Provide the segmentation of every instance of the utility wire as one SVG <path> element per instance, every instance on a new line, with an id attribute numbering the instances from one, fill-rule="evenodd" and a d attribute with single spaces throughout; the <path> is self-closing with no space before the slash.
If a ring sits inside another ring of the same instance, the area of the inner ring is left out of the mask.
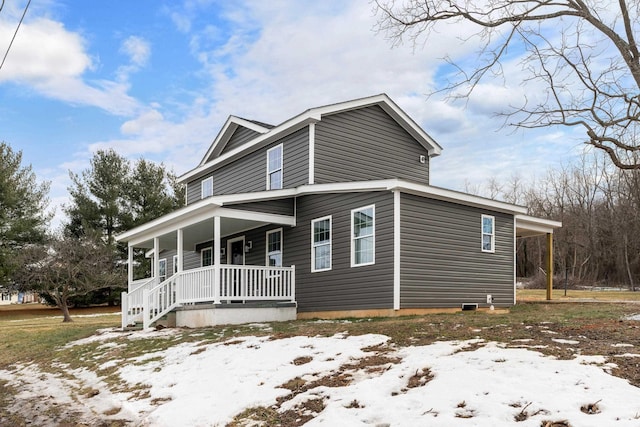
<path id="1" fill-rule="evenodd" d="M 5 0 L 2 0 L 2 3 L 0 5 L 0 10 L 1 12 L 4 6 Z"/>
<path id="2" fill-rule="evenodd" d="M 0 71 L 1 69 L 4 64 L 10 50 L 17 34 L 29 7 L 31 0 L 28 0 L 28 2 L 25 8 L 20 20 L 5 54 L 1 63 L 0 64 Z M 4 5 L 4 0 L 2 0 L 2 5 Z"/>

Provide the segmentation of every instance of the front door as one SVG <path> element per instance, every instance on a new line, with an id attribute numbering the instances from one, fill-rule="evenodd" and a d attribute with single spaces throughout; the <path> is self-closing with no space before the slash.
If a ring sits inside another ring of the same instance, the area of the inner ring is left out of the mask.
<path id="1" fill-rule="evenodd" d="M 244 236 L 239 238 L 229 241 L 228 256 L 229 256 L 228 261 L 229 264 L 238 265 L 244 265 Z"/>

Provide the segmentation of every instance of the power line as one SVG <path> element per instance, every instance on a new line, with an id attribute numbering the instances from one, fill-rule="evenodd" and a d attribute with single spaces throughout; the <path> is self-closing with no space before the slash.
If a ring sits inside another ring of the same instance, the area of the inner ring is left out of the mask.
<path id="1" fill-rule="evenodd" d="M 25 8 L 20 20 L 5 54 L 1 63 L 0 64 L 0 71 L 1 69 L 4 64 L 10 50 L 17 34 L 29 7 L 31 0 L 28 0 L 28 2 Z M 3 0 L 1 5 L 4 5 L 4 0 Z"/>

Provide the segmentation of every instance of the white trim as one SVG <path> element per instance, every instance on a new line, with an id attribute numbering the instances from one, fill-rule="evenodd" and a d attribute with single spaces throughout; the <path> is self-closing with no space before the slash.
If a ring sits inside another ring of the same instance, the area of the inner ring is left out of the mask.
<path id="1" fill-rule="evenodd" d="M 562 227 L 562 222 L 539 218 L 526 215 L 515 215 L 516 235 L 520 234 L 521 237 L 528 237 L 538 235 L 544 235 L 548 233 L 553 233 L 554 229 Z"/>
<path id="2" fill-rule="evenodd" d="M 332 215 L 325 216 L 311 220 L 311 271 L 312 273 L 316 272 L 329 271 L 332 269 L 332 257 L 333 253 L 332 248 L 333 235 L 332 226 Z M 329 268 L 317 269 L 315 267 L 315 254 L 314 229 L 314 223 L 321 221 L 329 220 Z"/>
<path id="3" fill-rule="evenodd" d="M 309 123 L 309 151 L 308 155 L 309 167 L 309 171 L 308 184 L 313 185 L 315 182 L 315 123 Z"/>
<path id="4" fill-rule="evenodd" d="M 351 231 L 350 240 L 350 267 L 358 267 L 370 265 L 375 265 L 375 239 L 375 204 L 373 204 L 358 208 L 356 208 L 351 210 L 350 219 L 350 227 Z M 373 220 L 372 226 L 373 230 L 371 236 L 373 240 L 373 248 L 372 261 L 358 264 L 355 263 L 355 242 L 356 238 L 354 228 L 354 213 L 362 211 L 368 209 L 372 209 L 373 215 L 372 222 Z"/>
<path id="5" fill-rule="evenodd" d="M 517 245 L 516 224 L 516 220 L 514 217 L 513 226 L 513 282 L 513 305 L 516 305 L 516 294 L 517 290 L 516 288 L 517 274 L 516 270 L 517 266 Z"/>
<path id="6" fill-rule="evenodd" d="M 272 190 L 271 184 L 270 175 L 279 171 L 281 179 L 280 184 L 280 188 L 272 189 L 275 190 L 280 190 L 284 188 L 284 177 L 283 162 L 284 154 L 283 143 L 281 143 L 267 150 L 266 155 L 266 190 Z M 272 171 L 270 169 L 270 165 L 269 158 L 272 151 L 280 149 L 280 163 L 279 168 Z"/>
<path id="7" fill-rule="evenodd" d="M 178 255 L 173 255 L 172 259 L 173 267 L 173 274 L 179 273 L 178 272 Z"/>
<path id="8" fill-rule="evenodd" d="M 496 231 L 495 222 L 495 216 L 483 214 L 481 216 L 481 251 L 485 253 L 495 253 L 495 229 Z M 489 233 L 484 233 L 484 221 L 486 217 L 491 219 L 492 230 L 490 235 L 491 237 L 491 246 L 490 250 L 484 249 L 484 235 Z"/>
<path id="9" fill-rule="evenodd" d="M 205 164 L 208 158 L 213 154 L 222 152 L 231 137 L 239 127 L 244 127 L 259 133 L 266 133 L 270 130 L 253 122 L 231 115 L 227 119 L 207 152 L 199 164 L 201 165 Z"/>
<path id="10" fill-rule="evenodd" d="M 200 199 L 203 199 L 214 196 L 213 185 L 213 177 L 211 176 L 206 178 L 201 181 L 201 190 Z M 210 183 L 210 187 L 211 191 L 209 195 L 205 195 L 205 183 Z"/>
<path id="11" fill-rule="evenodd" d="M 283 233 L 283 228 L 276 228 L 278 229 L 267 230 L 265 236 L 265 266 L 269 266 L 269 238 L 270 234 L 273 234 L 279 232 L 280 234 L 280 261 L 282 265 L 283 260 L 283 240 L 284 242 Z M 278 266 L 280 267 L 283 265 Z"/>
<path id="12" fill-rule="evenodd" d="M 253 140 L 222 155 L 210 161 L 205 161 L 217 150 L 213 149 L 225 138 L 229 138 L 232 133 L 229 121 L 235 122 L 239 119 L 231 116 L 208 151 L 200 165 L 178 178 L 178 182 L 182 183 L 201 175 L 213 168 L 227 163 L 256 149 L 304 127 L 310 123 L 315 123 L 321 120 L 323 116 L 366 107 L 373 105 L 378 105 L 425 148 L 428 152 L 430 157 L 439 156 L 443 148 L 385 94 L 371 96 L 310 109 L 290 119 L 258 136 Z M 225 133 L 229 135 L 221 135 Z"/>
<path id="13" fill-rule="evenodd" d="M 177 272 L 182 272 L 184 269 L 184 230 L 180 227 L 177 231 L 177 267 L 175 267 L 174 270 L 177 268 Z"/>
<path id="14" fill-rule="evenodd" d="M 393 261 L 394 268 L 393 275 L 393 306 L 394 310 L 400 310 L 400 297 L 401 277 L 400 273 L 401 265 L 401 194 L 399 190 L 394 190 L 394 207 L 393 230 L 394 230 L 393 245 L 394 250 Z"/>
<path id="15" fill-rule="evenodd" d="M 245 235 L 240 236 L 229 240 L 227 240 L 227 264 L 232 264 L 232 243 L 239 242 L 237 241 L 242 241 L 242 264 L 235 264 L 238 265 L 245 265 L 246 258 L 245 251 Z"/>
<path id="16" fill-rule="evenodd" d="M 204 253 L 207 251 L 211 252 L 211 264 L 206 265 L 206 266 L 210 266 L 214 264 L 213 252 L 213 248 L 212 246 L 210 247 L 205 247 L 200 250 L 200 265 L 201 267 L 205 267 L 204 262 Z"/>

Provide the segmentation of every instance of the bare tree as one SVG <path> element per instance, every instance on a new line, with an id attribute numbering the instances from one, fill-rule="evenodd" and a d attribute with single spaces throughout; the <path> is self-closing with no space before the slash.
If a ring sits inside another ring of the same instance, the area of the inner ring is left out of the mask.
<path id="1" fill-rule="evenodd" d="M 34 291 L 48 296 L 63 313 L 63 322 L 72 322 L 69 312 L 69 302 L 72 297 L 82 296 L 94 291 L 117 286 L 122 287 L 126 281 L 125 269 L 116 261 L 116 255 L 113 248 L 103 242 L 99 237 L 88 235 L 79 238 L 67 235 L 59 238 L 53 238 L 47 245 L 34 245 L 25 249 L 21 256 L 20 262 L 22 266 L 17 277 L 21 288 Z"/>
<path id="2" fill-rule="evenodd" d="M 534 128 L 561 125 L 584 128 L 587 143 L 605 151 L 619 169 L 635 169 L 640 167 L 636 160 L 640 147 L 636 134 L 640 129 L 640 53 L 636 39 L 640 24 L 640 7 L 637 1 L 558 0 L 409 0 L 374 0 L 378 17 L 378 31 L 385 33 L 396 45 L 408 38 L 415 46 L 441 30 L 440 22 L 471 24 L 477 31 L 464 42 L 478 41 L 478 58 L 470 67 L 449 57 L 444 60 L 458 70 L 457 77 L 440 89 L 453 98 L 468 97 L 477 85 L 489 76 L 505 79 L 515 56 L 519 60 L 522 73 L 521 83 L 534 86 L 521 103 L 499 113 L 504 115 L 506 123 L 523 128 Z"/>

